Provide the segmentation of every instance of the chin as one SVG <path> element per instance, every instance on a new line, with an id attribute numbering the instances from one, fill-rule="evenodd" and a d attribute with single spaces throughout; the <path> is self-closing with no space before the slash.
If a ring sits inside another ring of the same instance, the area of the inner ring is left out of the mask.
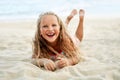
<path id="1" fill-rule="evenodd" d="M 56 41 L 56 39 L 52 40 L 47 40 L 48 43 L 55 43 Z"/>
<path id="2" fill-rule="evenodd" d="M 50 43 L 54 43 L 56 41 L 47 41 Z"/>

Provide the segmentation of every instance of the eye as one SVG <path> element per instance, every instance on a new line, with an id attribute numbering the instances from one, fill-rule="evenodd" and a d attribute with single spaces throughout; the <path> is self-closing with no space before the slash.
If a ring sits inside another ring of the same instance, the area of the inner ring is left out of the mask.
<path id="1" fill-rule="evenodd" d="M 51 26 L 55 27 L 58 25 L 54 24 Z"/>
<path id="2" fill-rule="evenodd" d="M 43 28 L 47 28 L 49 26 L 45 25 L 43 26 L 41 27 Z"/>

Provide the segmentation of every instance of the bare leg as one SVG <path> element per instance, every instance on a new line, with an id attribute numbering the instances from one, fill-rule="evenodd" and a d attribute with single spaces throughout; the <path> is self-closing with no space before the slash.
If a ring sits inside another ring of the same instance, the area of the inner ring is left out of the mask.
<path id="1" fill-rule="evenodd" d="M 84 16 L 85 13 L 83 9 L 80 9 L 79 14 L 79 22 L 78 27 L 76 31 L 76 35 L 79 40 L 82 41 L 83 37 L 83 28 Z"/>
<path id="2" fill-rule="evenodd" d="M 66 24 L 68 25 L 71 19 L 77 14 L 77 10 L 75 9 L 73 9 L 69 16 L 68 16 L 66 20 Z"/>

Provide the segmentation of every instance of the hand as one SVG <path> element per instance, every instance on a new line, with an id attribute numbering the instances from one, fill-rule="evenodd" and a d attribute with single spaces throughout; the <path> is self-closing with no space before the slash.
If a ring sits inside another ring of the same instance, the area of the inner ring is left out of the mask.
<path id="1" fill-rule="evenodd" d="M 69 65 L 69 60 L 66 58 L 60 58 L 59 56 L 58 61 L 55 62 L 57 68 L 62 68 Z"/>
<path id="2" fill-rule="evenodd" d="M 52 60 L 48 59 L 46 59 L 43 64 L 45 69 L 47 70 L 54 71 L 56 68 L 55 64 Z"/>

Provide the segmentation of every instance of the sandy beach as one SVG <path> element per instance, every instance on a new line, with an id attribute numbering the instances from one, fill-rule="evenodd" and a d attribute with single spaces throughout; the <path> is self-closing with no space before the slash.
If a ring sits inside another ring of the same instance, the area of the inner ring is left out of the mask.
<path id="1" fill-rule="evenodd" d="M 80 45 L 80 48 L 85 57 L 85 61 L 81 62 L 78 64 L 74 66 L 65 67 L 65 68 L 57 70 L 53 72 L 47 71 L 43 69 L 41 69 L 34 65 L 30 63 L 30 61 L 32 53 L 32 40 L 34 36 L 36 28 L 36 20 L 32 19 L 24 20 L 18 20 L 4 21 L 0 21 L 0 80 L 120 80 L 120 18 L 115 18 L 111 19 L 85 19 L 84 28 L 84 38 Z M 69 26 L 69 32 L 74 32 L 78 23 L 78 19 L 74 18 L 71 22 Z"/>

